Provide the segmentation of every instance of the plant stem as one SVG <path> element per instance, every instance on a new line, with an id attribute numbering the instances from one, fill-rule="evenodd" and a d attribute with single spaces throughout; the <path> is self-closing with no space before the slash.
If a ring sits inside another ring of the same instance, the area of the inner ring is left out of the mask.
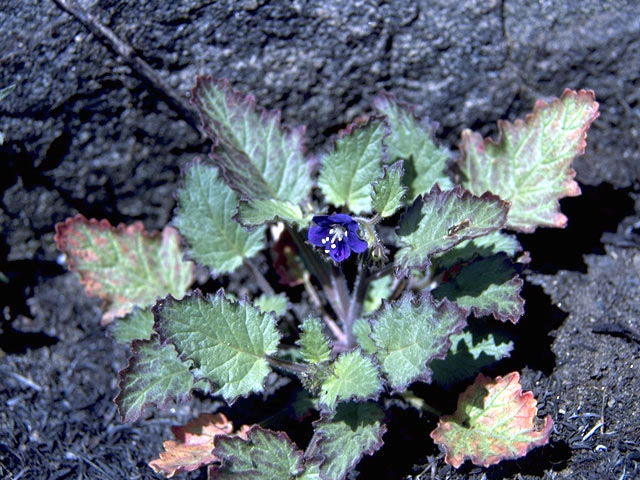
<path id="1" fill-rule="evenodd" d="M 246 267 L 251 271 L 257 282 L 259 287 L 265 294 L 270 295 L 276 295 L 274 290 L 257 267 L 252 261 L 245 259 L 243 262 Z"/>
<path id="2" fill-rule="evenodd" d="M 303 373 L 307 371 L 308 367 L 305 365 L 292 362 L 279 358 L 267 355 L 265 357 L 268 363 L 272 366 L 280 369 L 289 373 L 296 374 Z"/>
<path id="3" fill-rule="evenodd" d="M 360 315 L 361 313 L 364 300 L 369 283 L 370 283 L 367 278 L 368 268 L 364 262 L 364 256 L 360 256 L 358 264 L 358 272 L 353 286 L 353 290 L 350 298 L 347 319 L 347 323 L 345 326 L 345 333 L 347 337 L 347 346 L 351 347 L 355 346 L 355 339 L 353 333 L 353 324 Z"/>
<path id="4" fill-rule="evenodd" d="M 318 294 L 310 280 L 308 271 L 303 274 L 303 278 L 305 289 L 310 297 L 312 302 L 322 313 L 321 317 L 340 344 L 346 344 L 347 340 L 345 334 L 330 316 L 326 312 L 318 295 Z"/>

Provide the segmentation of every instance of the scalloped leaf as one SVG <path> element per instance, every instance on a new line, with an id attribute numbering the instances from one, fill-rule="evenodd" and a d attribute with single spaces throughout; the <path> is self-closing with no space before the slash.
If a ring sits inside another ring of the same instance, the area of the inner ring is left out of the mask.
<path id="1" fill-rule="evenodd" d="M 421 268 L 431 265 L 431 255 L 449 250 L 462 241 L 486 235 L 501 228 L 505 223 L 509 205 L 495 196 L 487 193 L 477 197 L 457 186 L 452 190 L 441 192 L 437 184 L 429 194 L 417 199 L 401 219 L 397 232 L 400 249 L 396 254 L 395 261 L 400 268 L 414 267 Z"/>
<path id="2" fill-rule="evenodd" d="M 171 427 L 177 440 L 170 440 L 163 442 L 164 452 L 159 453 L 159 457 L 148 464 L 156 473 L 160 473 L 169 479 L 177 473 L 190 472 L 219 460 L 212 452 L 217 437 L 230 435 L 233 431 L 233 425 L 223 414 L 203 414 L 181 427 Z"/>
<path id="3" fill-rule="evenodd" d="M 402 183 L 402 179 L 404 174 L 403 163 L 401 160 L 391 165 L 383 168 L 384 172 L 383 177 L 373 184 L 372 202 L 374 211 L 378 213 L 382 219 L 393 215 L 397 210 L 403 206 L 403 200 L 406 190 Z"/>
<path id="4" fill-rule="evenodd" d="M 246 439 L 230 437 L 221 437 L 212 453 L 222 461 L 223 466 L 210 470 L 209 480 L 320 480 L 318 464 L 317 460 L 306 460 L 301 452 L 285 433 L 271 431 L 258 426 L 253 426 L 246 433 Z"/>
<path id="5" fill-rule="evenodd" d="M 363 400 L 375 398 L 382 387 L 378 371 L 371 358 L 363 355 L 360 351 L 356 350 L 340 355 L 331 366 L 331 372 L 321 385 L 319 399 L 319 404 L 332 412 L 338 402 L 352 399 Z"/>
<path id="6" fill-rule="evenodd" d="M 385 140 L 390 163 L 403 158 L 405 171 L 403 183 L 409 187 L 407 201 L 411 202 L 418 196 L 428 192 L 437 184 L 444 190 L 453 188 L 454 184 L 446 173 L 451 154 L 447 148 L 437 146 L 433 135 L 436 125 L 427 121 L 421 122 L 417 119 L 410 107 L 403 103 L 398 102 L 394 96 L 383 91 L 374 102 L 374 108 L 386 116 L 391 132 Z"/>
<path id="7" fill-rule="evenodd" d="M 97 296 L 105 301 L 105 308 L 101 323 L 106 324 L 132 311 L 135 306 L 146 307 L 154 304 L 157 298 L 170 294 L 181 299 L 194 280 L 194 266 L 192 262 L 184 261 L 178 232 L 170 227 L 165 227 L 160 236 L 155 232 L 151 234 L 146 233 L 141 221 L 128 226 L 121 224 L 114 229 L 107 220 L 86 219 L 82 214 L 55 225 L 57 248 L 66 255 L 69 269 L 79 273 L 87 295 Z"/>
<path id="8" fill-rule="evenodd" d="M 223 169 L 225 179 L 230 187 L 239 192 L 242 198 L 250 203 L 254 200 L 278 200 L 296 205 L 308 199 L 312 184 L 309 165 L 304 157 L 304 127 L 288 130 L 280 126 L 280 112 L 257 111 L 253 96 L 244 96 L 232 90 L 227 81 L 219 81 L 211 77 L 198 76 L 192 94 L 192 103 L 198 108 L 205 131 L 214 141 L 212 156 L 215 163 Z M 255 208 L 265 217 L 264 203 Z"/>
<path id="9" fill-rule="evenodd" d="M 478 195 L 489 191 L 512 203 L 507 222 L 508 228 L 524 232 L 533 232 L 538 226 L 565 228 L 568 219 L 559 211 L 559 199 L 568 196 L 577 196 L 582 192 L 574 180 L 575 172 L 571 167 L 571 162 L 585 151 L 587 131 L 591 124 L 598 116 L 598 106 L 593 91 L 581 90 L 577 92 L 566 89 L 561 97 L 548 104 L 541 100 L 537 100 L 532 114 L 528 114 L 524 122 L 520 118 L 513 123 L 506 121 L 498 121 L 499 137 L 497 143 L 467 129 L 462 132 L 460 169 L 466 177 L 464 184 L 471 192 Z"/>
<path id="10" fill-rule="evenodd" d="M 467 310 L 472 310 L 475 316 L 493 315 L 496 319 L 504 322 L 509 321 L 515 324 L 524 313 L 524 300 L 520 295 L 523 283 L 515 266 L 503 252 L 486 258 L 478 257 L 469 262 L 461 263 L 455 274 L 451 274 L 446 282 L 439 285 L 432 293 L 436 299 L 448 298 Z"/>
<path id="11" fill-rule="evenodd" d="M 255 199 L 248 202 L 243 200 L 239 203 L 238 212 L 235 218 L 242 224 L 251 227 L 259 225 L 271 221 L 282 221 L 291 225 L 296 225 L 299 230 L 303 229 L 311 222 L 312 215 L 305 215 L 300 206 L 288 201 L 275 199 Z"/>
<path id="12" fill-rule="evenodd" d="M 300 338 L 297 343 L 301 348 L 300 352 L 304 361 L 311 364 L 326 362 L 331 359 L 331 350 L 327 339 L 323 331 L 321 322 L 318 318 L 312 317 L 307 317 L 300 327 L 301 331 Z"/>
<path id="13" fill-rule="evenodd" d="M 337 207 L 344 206 L 352 212 L 357 214 L 372 212 L 372 184 L 382 176 L 382 162 L 384 153 L 383 140 L 388 132 L 384 122 L 379 119 L 371 119 L 365 122 L 354 122 L 346 128 L 336 142 L 334 150 L 322 159 L 318 181 L 318 185 L 329 202 Z"/>
<path id="14" fill-rule="evenodd" d="M 502 252 L 506 253 L 509 257 L 513 257 L 517 253 L 523 250 L 517 238 L 513 235 L 506 234 L 501 231 L 495 231 L 486 235 L 462 242 L 450 250 L 441 255 L 436 256 L 437 265 L 441 268 L 449 268 L 461 261 L 471 260 L 476 254 L 482 257 L 487 257 Z"/>
<path id="15" fill-rule="evenodd" d="M 382 305 L 382 301 L 389 298 L 392 292 L 391 290 L 392 280 L 391 276 L 384 276 L 370 282 L 363 305 L 363 315 L 369 315 L 375 312 Z"/>
<path id="16" fill-rule="evenodd" d="M 114 400 L 124 422 L 132 422 L 138 419 L 146 406 L 153 405 L 164 410 L 170 402 L 181 402 L 189 398 L 191 391 L 194 387 L 194 378 L 190 370 L 191 362 L 185 362 L 180 360 L 176 351 L 172 345 L 161 345 L 155 334 L 150 340 L 134 340 L 131 345 L 132 354 L 128 362 L 128 366 L 119 372 L 119 392 Z"/>
<path id="17" fill-rule="evenodd" d="M 288 309 L 289 301 L 285 293 L 280 293 L 278 294 L 262 294 L 254 301 L 254 305 L 264 313 L 273 312 L 277 318 L 283 317 Z"/>
<path id="18" fill-rule="evenodd" d="M 384 418 L 383 412 L 375 403 L 344 403 L 339 405 L 332 419 L 322 418 L 314 423 L 314 432 L 320 436 L 318 454 L 324 458 L 320 468 L 320 475 L 323 480 L 343 480 L 351 469 L 356 466 L 364 455 L 373 455 L 383 444 L 382 437 L 386 431 L 386 426 L 383 422 Z"/>
<path id="19" fill-rule="evenodd" d="M 411 382 L 419 380 L 430 383 L 432 371 L 428 366 L 431 361 L 437 358 L 444 358 L 451 345 L 450 336 L 460 332 L 466 324 L 467 312 L 458 307 L 453 303 L 445 300 L 437 304 L 429 297 L 424 297 L 418 302 L 413 302 L 407 294 L 397 302 L 386 303 L 384 308 L 371 322 L 371 338 L 376 346 L 376 356 L 391 387 L 396 391 L 404 390 Z"/>
<path id="20" fill-rule="evenodd" d="M 372 355 L 376 353 L 377 349 L 376 345 L 371 338 L 372 331 L 371 326 L 369 319 L 365 318 L 359 318 L 354 322 L 353 327 L 353 334 L 359 345 L 365 353 Z"/>
<path id="21" fill-rule="evenodd" d="M 195 294 L 178 301 L 170 297 L 159 302 L 154 309 L 156 320 L 154 327 L 164 341 L 173 344 L 182 359 L 192 360 L 195 367 L 193 371 L 196 378 L 208 381 L 215 389 L 214 393 L 221 396 L 231 405 L 239 396 L 246 396 L 251 393 L 263 391 L 263 383 L 270 370 L 265 356 L 275 353 L 280 340 L 280 335 L 276 327 L 273 314 L 265 314 L 242 301 L 232 302 L 226 299 L 222 290 L 213 296 L 203 297 L 198 290 Z"/>
<path id="22" fill-rule="evenodd" d="M 551 417 L 547 416 L 541 429 L 536 429 L 534 422 L 537 412 L 536 401 L 531 392 L 522 393 L 518 372 L 513 372 L 505 376 L 492 379 L 479 373 L 474 383 L 460 395 L 456 412 L 452 415 L 441 417 L 437 427 L 430 435 L 433 440 L 444 447 L 446 453 L 444 462 L 458 469 L 466 459 L 470 459 L 474 464 L 486 467 L 506 459 L 512 459 L 524 456 L 529 450 L 547 443 L 551 433 L 553 423 Z"/>
<path id="23" fill-rule="evenodd" d="M 235 213 L 238 199 L 237 193 L 227 186 L 215 167 L 204 165 L 197 160 L 184 171 L 183 185 L 178 191 L 178 208 L 173 222 L 187 241 L 189 247 L 188 252 L 197 262 L 208 267 L 217 276 L 235 271 L 245 260 L 252 257 L 265 247 L 264 228 L 258 228 L 252 231 L 248 231 L 232 219 Z"/>
<path id="24" fill-rule="evenodd" d="M 469 325 L 462 333 L 450 336 L 452 345 L 444 360 L 434 360 L 431 364 L 434 382 L 449 387 L 463 381 L 471 381 L 481 369 L 509 356 L 513 349 L 514 343 L 505 335 L 495 331 L 487 326 L 479 328 L 476 322 Z"/>
<path id="25" fill-rule="evenodd" d="M 110 333 L 117 342 L 123 344 L 128 344 L 134 340 L 149 340 L 153 334 L 154 317 L 151 308 L 140 309 L 139 307 L 135 307 L 133 311 L 128 314 L 123 318 L 117 319 L 112 325 L 110 329 Z"/>

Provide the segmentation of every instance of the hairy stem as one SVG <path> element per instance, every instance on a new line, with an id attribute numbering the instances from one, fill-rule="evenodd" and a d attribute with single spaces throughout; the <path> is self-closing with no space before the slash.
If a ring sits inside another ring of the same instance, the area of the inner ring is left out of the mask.
<path id="1" fill-rule="evenodd" d="M 312 302 L 317 309 L 322 312 L 321 317 L 337 340 L 341 344 L 346 344 L 347 340 L 345 334 L 335 322 L 327 313 L 324 308 L 316 290 L 310 280 L 309 274 L 305 271 L 303 278 L 305 289 L 309 295 Z"/>
<path id="2" fill-rule="evenodd" d="M 274 295 L 275 291 L 274 290 L 266 279 L 253 262 L 245 259 L 243 263 L 252 273 L 258 285 L 263 292 L 268 295 Z"/>
<path id="3" fill-rule="evenodd" d="M 297 374 L 306 372 L 308 368 L 306 365 L 296 363 L 286 360 L 268 355 L 265 356 L 268 363 L 272 366 L 280 369 L 286 372 L 291 373 L 297 375 Z"/>
<path id="4" fill-rule="evenodd" d="M 347 323 L 345 326 L 345 333 L 347 337 L 347 346 L 351 347 L 355 346 L 355 339 L 353 333 L 353 324 L 360 315 L 361 313 L 364 300 L 369 283 L 367 276 L 368 268 L 365 264 L 364 260 L 364 256 L 361 255 L 358 262 L 358 272 L 353 286 L 353 290 L 350 298 L 347 319 Z"/>

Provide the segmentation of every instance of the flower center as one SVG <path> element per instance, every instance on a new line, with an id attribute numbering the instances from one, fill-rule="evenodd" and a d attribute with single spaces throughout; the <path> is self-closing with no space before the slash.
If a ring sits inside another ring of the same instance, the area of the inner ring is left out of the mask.
<path id="1" fill-rule="evenodd" d="M 335 224 L 329 231 L 329 235 L 322 239 L 322 242 L 325 247 L 325 253 L 329 253 L 331 249 L 337 248 L 337 242 L 343 241 L 343 238 L 348 237 L 348 233 L 347 229 L 339 225 Z"/>

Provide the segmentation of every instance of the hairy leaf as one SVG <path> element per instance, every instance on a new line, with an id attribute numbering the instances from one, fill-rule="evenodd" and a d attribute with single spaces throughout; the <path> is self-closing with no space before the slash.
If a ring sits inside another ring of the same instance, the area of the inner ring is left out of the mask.
<path id="1" fill-rule="evenodd" d="M 504 224 L 509 207 L 507 203 L 488 193 L 478 197 L 462 189 L 458 186 L 452 190 L 443 192 L 436 186 L 428 195 L 417 199 L 401 219 L 397 233 L 401 248 L 396 254 L 395 261 L 400 268 L 413 267 L 425 267 L 431 264 L 431 256 L 437 253 L 446 251 L 465 240 L 486 235 L 501 228 Z"/>
<path id="2" fill-rule="evenodd" d="M 216 389 L 214 393 L 222 396 L 228 403 L 232 403 L 239 397 L 263 390 L 263 383 L 270 370 L 265 356 L 276 352 L 280 337 L 272 314 L 265 314 L 241 301 L 236 303 L 226 299 L 223 292 L 219 291 L 216 295 L 205 298 L 198 292 L 179 301 L 170 297 L 158 303 L 154 310 L 156 318 L 155 329 L 164 341 L 174 345 L 181 358 L 193 360 L 195 368 L 193 372 L 196 378 L 207 380 Z"/>
<path id="3" fill-rule="evenodd" d="M 532 232 L 539 226 L 564 228 L 568 220 L 559 210 L 559 199 L 568 196 L 576 196 L 581 193 L 578 185 L 574 180 L 575 172 L 571 167 L 571 162 L 585 151 L 587 130 L 598 115 L 598 106 L 593 91 L 573 91 L 566 89 L 561 98 L 548 103 L 540 100 L 536 103 L 533 112 L 523 121 L 519 119 L 513 123 L 502 121 L 498 123 L 500 134 L 497 143 L 467 129 L 462 134 L 460 169 L 466 177 L 464 184 L 471 192 L 478 195 L 489 191 L 512 203 L 507 222 L 507 227 L 524 232 Z"/>
<path id="4" fill-rule="evenodd" d="M 80 214 L 55 226 L 57 248 L 66 255 L 69 269 L 79 273 L 88 295 L 97 296 L 105 301 L 105 311 L 102 317 L 103 324 L 108 324 L 115 318 L 124 316 L 136 306 L 143 307 L 153 305 L 157 298 L 170 294 L 181 299 L 194 280 L 194 264 L 182 260 L 183 253 L 180 247 L 180 237 L 177 230 L 166 226 L 161 235 L 146 233 L 140 221 L 128 226 L 121 224 L 115 229 L 107 220 L 87 219 Z"/>
<path id="5" fill-rule="evenodd" d="M 128 366 L 119 372 L 119 392 L 114 400 L 124 422 L 133 422 L 140 417 L 144 408 L 149 405 L 154 405 L 160 408 L 165 408 L 172 401 L 178 402 L 186 400 L 194 386 L 194 377 L 190 371 L 191 363 L 181 361 L 172 345 L 161 345 L 156 335 L 149 340 L 134 340 L 131 347 L 132 355 L 129 359 Z"/>
<path id="6" fill-rule="evenodd" d="M 384 167 L 384 174 L 382 178 L 373 184 L 373 191 L 372 198 L 374 211 L 378 213 L 380 217 L 385 218 L 393 215 L 397 210 L 403 206 L 403 200 L 406 190 L 402 183 L 404 172 L 401 160 L 391 165 Z"/>
<path id="7" fill-rule="evenodd" d="M 305 460 L 302 453 L 285 433 L 267 430 L 257 426 L 252 426 L 246 433 L 246 439 L 230 437 L 220 438 L 213 452 L 215 456 L 222 460 L 222 466 L 214 470 L 209 480 L 320 480 L 318 464 L 316 460 Z"/>
<path id="8" fill-rule="evenodd" d="M 315 433 L 320 437 L 318 453 L 324 458 L 319 471 L 323 480 L 343 480 L 347 474 L 360 460 L 365 455 L 371 455 L 383 445 L 382 437 L 386 431 L 386 426 L 383 422 L 384 414 L 376 404 L 370 403 L 343 403 L 338 406 L 335 415 L 330 419 L 322 418 L 314 423 Z"/>
<path id="9" fill-rule="evenodd" d="M 299 206 L 289 201 L 274 199 L 256 199 L 249 202 L 243 200 L 239 203 L 237 219 L 240 223 L 249 227 L 257 226 L 269 221 L 282 221 L 291 225 L 296 225 L 298 229 L 303 229 L 311 222 L 312 215 L 305 215 Z"/>
<path id="10" fill-rule="evenodd" d="M 368 315 L 375 312 L 381 306 L 384 299 L 388 299 L 392 292 L 391 291 L 392 278 L 389 276 L 383 276 L 371 282 L 368 288 L 365 300 L 363 304 L 363 314 Z"/>
<path id="11" fill-rule="evenodd" d="M 441 418 L 436 429 L 430 434 L 433 440 L 444 447 L 446 453 L 445 462 L 457 468 L 468 458 L 475 464 L 486 467 L 506 459 L 522 457 L 530 450 L 548 442 L 553 423 L 551 417 L 547 416 L 541 429 L 536 429 L 534 423 L 537 413 L 536 402 L 531 391 L 522 393 L 518 372 L 513 372 L 503 377 L 497 377 L 493 380 L 479 373 L 473 385 L 460 395 L 456 412 L 452 415 Z"/>
<path id="12" fill-rule="evenodd" d="M 313 364 L 329 361 L 331 357 L 331 351 L 326 337 L 323 332 L 320 320 L 314 317 L 308 317 L 302 324 L 300 328 L 302 333 L 298 342 L 301 348 L 301 355 L 305 362 Z"/>
<path id="13" fill-rule="evenodd" d="M 238 197 L 237 193 L 227 186 L 215 167 L 207 166 L 196 161 L 185 170 L 183 186 L 178 190 L 178 207 L 174 223 L 189 244 L 189 254 L 199 263 L 206 266 L 216 275 L 231 273 L 240 266 L 244 260 L 252 257 L 265 247 L 263 227 L 250 232 L 232 219 L 236 210 Z"/>
<path id="14" fill-rule="evenodd" d="M 222 168 L 226 180 L 230 187 L 239 192 L 242 198 L 250 203 L 254 200 L 279 200 L 296 205 L 306 200 L 309 195 L 312 185 L 309 165 L 304 157 L 304 128 L 289 130 L 283 129 L 280 124 L 280 112 L 257 111 L 253 96 L 243 96 L 230 88 L 228 82 L 215 80 L 211 77 L 198 77 L 192 93 L 192 101 L 199 110 L 204 128 L 215 142 L 212 157 L 216 164 Z M 264 219 L 264 202 L 255 208 L 262 213 Z"/>
<path id="15" fill-rule="evenodd" d="M 436 299 L 448 298 L 467 310 L 472 310 L 477 317 L 488 315 L 492 315 L 497 319 L 504 322 L 509 321 L 516 324 L 524 312 L 524 301 L 520 295 L 523 284 L 523 280 L 519 276 L 517 270 L 504 253 L 500 253 L 490 257 L 484 258 L 479 257 L 460 265 L 460 269 L 444 283 L 440 284 L 432 293 Z"/>
<path id="16" fill-rule="evenodd" d="M 356 350 L 351 352 L 340 355 L 333 364 L 331 373 L 321 386 L 319 401 L 322 406 L 332 411 L 335 407 L 337 402 L 351 399 L 364 400 L 376 397 L 381 388 L 381 383 L 378 371 L 370 357 L 363 355 L 360 351 Z"/>
<path id="17" fill-rule="evenodd" d="M 329 202 L 336 206 L 346 206 L 352 213 L 369 213 L 372 209 L 372 184 L 382 176 L 383 140 L 387 133 L 384 123 L 378 119 L 372 119 L 365 123 L 354 123 L 348 126 L 336 143 L 335 150 L 323 158 L 318 181 L 318 185 Z"/>
<path id="18" fill-rule="evenodd" d="M 449 268 L 453 266 L 461 260 L 465 261 L 471 259 L 476 255 L 483 257 L 489 257 L 500 252 L 504 252 L 510 257 L 521 251 L 522 247 L 515 236 L 506 234 L 500 231 L 495 231 L 487 235 L 464 241 L 445 253 L 436 257 L 438 266 L 442 268 Z"/>
<path id="19" fill-rule="evenodd" d="M 447 148 L 436 146 L 433 136 L 434 125 L 430 125 L 426 122 L 419 122 L 408 106 L 400 103 L 391 95 L 383 92 L 374 102 L 374 107 L 381 113 L 385 115 L 390 126 L 391 134 L 385 139 L 390 163 L 403 158 L 405 171 L 404 182 L 409 188 L 407 199 L 410 203 L 418 196 L 430 191 L 436 183 L 444 190 L 452 188 L 453 183 L 445 172 L 451 155 Z"/>
<path id="20" fill-rule="evenodd" d="M 255 300 L 255 306 L 265 313 L 273 312 L 277 318 L 282 317 L 286 313 L 288 306 L 288 299 L 285 293 L 280 293 L 272 295 L 263 294 Z"/>
<path id="21" fill-rule="evenodd" d="M 363 350 L 366 353 L 371 355 L 376 353 L 377 349 L 375 342 L 372 340 L 371 335 L 372 331 L 370 321 L 366 318 L 359 318 L 354 322 L 353 327 L 353 332 L 358 344 Z"/>
<path id="22" fill-rule="evenodd" d="M 428 366 L 431 361 L 437 358 L 444 358 L 451 345 L 450 336 L 461 331 L 465 325 L 466 312 L 447 300 L 435 304 L 430 297 L 423 298 L 420 302 L 413 302 L 409 296 L 405 296 L 397 302 L 388 303 L 372 322 L 372 331 L 371 336 L 376 346 L 376 356 L 391 387 L 397 391 L 404 390 L 412 381 L 421 380 L 429 383 L 431 379 L 431 370 Z"/>
<path id="23" fill-rule="evenodd" d="M 450 336 L 452 345 L 444 360 L 435 360 L 430 364 L 433 371 L 433 381 L 442 385 L 449 387 L 459 382 L 472 380 L 483 367 L 490 365 L 501 359 L 508 357 L 513 349 L 513 343 L 506 336 L 488 328 L 480 329 L 471 324 L 462 333 Z"/>
<path id="24" fill-rule="evenodd" d="M 123 318 L 116 320 L 111 327 L 111 334 L 118 343 L 127 344 L 137 339 L 142 340 L 149 340 L 153 334 L 154 317 L 151 308 L 140 309 L 138 306 Z"/>
<path id="25" fill-rule="evenodd" d="M 200 414 L 200 416 L 182 427 L 171 427 L 177 441 L 171 440 L 163 442 L 164 452 L 159 453 L 159 458 L 149 462 L 149 466 L 157 473 L 162 473 L 166 478 L 171 478 L 177 473 L 191 472 L 203 466 L 219 460 L 212 452 L 217 437 L 230 435 L 233 431 L 233 424 L 222 414 Z"/>

